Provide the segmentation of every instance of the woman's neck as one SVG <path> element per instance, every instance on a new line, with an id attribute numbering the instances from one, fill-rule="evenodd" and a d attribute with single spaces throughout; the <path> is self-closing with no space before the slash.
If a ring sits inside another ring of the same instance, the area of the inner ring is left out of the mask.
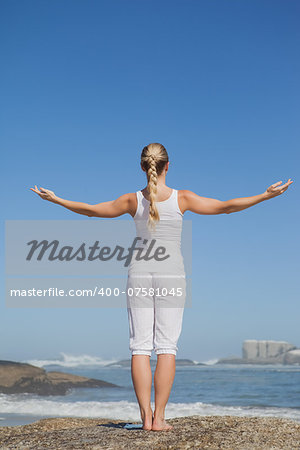
<path id="1" fill-rule="evenodd" d="M 157 191 L 161 193 L 161 194 L 168 193 L 170 189 L 165 183 L 166 182 L 159 182 L 158 180 L 157 185 Z M 148 183 L 145 189 L 147 193 L 150 193 L 149 188 L 149 183 Z"/>

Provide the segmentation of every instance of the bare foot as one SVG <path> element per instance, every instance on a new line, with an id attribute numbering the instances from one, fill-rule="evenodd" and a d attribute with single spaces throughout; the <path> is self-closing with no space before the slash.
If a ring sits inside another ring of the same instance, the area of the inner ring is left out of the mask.
<path id="1" fill-rule="evenodd" d="M 148 431 L 152 430 L 153 414 L 153 412 L 151 408 L 145 413 L 141 412 L 141 416 L 143 424 L 142 430 L 148 430 Z"/>
<path id="2" fill-rule="evenodd" d="M 166 419 L 155 419 L 154 417 L 152 425 L 152 430 L 155 431 L 168 431 L 174 428 L 173 427 L 173 426 L 167 424 L 165 420 Z"/>

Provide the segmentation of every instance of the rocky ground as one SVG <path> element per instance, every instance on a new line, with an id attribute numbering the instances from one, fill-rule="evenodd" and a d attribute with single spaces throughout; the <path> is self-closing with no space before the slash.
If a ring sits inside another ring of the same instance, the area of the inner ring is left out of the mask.
<path id="1" fill-rule="evenodd" d="M 30 425 L 0 428 L 0 449 L 16 449 L 20 450 L 47 449 L 88 449 L 92 450 L 103 449 L 117 450 L 126 449 L 159 449 L 163 450 L 192 449 L 218 449 L 259 450 L 282 449 L 293 450 L 300 449 L 300 423 L 291 420 L 275 418 L 220 416 L 192 416 L 166 420 L 175 428 L 170 431 L 145 431 L 140 428 L 125 428 L 126 422 L 117 420 L 97 419 L 65 418 L 54 418 L 41 420 Z"/>

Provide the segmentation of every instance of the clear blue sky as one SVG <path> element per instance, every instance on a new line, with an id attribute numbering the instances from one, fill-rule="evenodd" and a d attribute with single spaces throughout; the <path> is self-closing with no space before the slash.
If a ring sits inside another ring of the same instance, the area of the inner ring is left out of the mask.
<path id="1" fill-rule="evenodd" d="M 2 271 L 1 282 L 4 286 L 4 224 L 6 219 L 87 219 L 56 205 L 43 201 L 28 189 L 35 184 L 54 190 L 59 197 L 92 203 L 111 200 L 122 194 L 144 188 L 146 179 L 138 164 L 142 147 L 151 142 L 162 142 L 169 152 L 170 162 L 167 185 L 179 189 L 189 189 L 200 195 L 224 200 L 262 193 L 270 184 L 292 178 L 294 182 L 285 194 L 243 211 L 227 215 L 206 216 L 186 213 L 184 218 L 193 220 L 193 307 L 186 310 L 179 345 L 178 357 L 200 360 L 240 354 L 243 339 L 271 339 L 286 340 L 300 347 L 299 256 L 299 97 L 300 3 L 295 0 L 162 0 L 102 0 L 26 1 L 3 0 L 0 7 L 1 61 L 1 167 Z M 9 309 L 5 307 L 4 288 L 0 308 L 0 359 L 57 358 L 60 352 L 120 358 L 129 357 L 127 313 L 125 309 Z"/>

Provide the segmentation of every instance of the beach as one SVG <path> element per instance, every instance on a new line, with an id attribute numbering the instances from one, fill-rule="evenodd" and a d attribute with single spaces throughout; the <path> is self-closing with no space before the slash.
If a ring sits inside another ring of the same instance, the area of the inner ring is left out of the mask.
<path id="1" fill-rule="evenodd" d="M 174 426 L 173 430 L 157 432 L 141 430 L 141 422 L 131 422 L 103 419 L 67 418 L 52 418 L 40 420 L 28 425 L 0 428 L 0 449 L 20 449 L 24 450 L 41 449 L 124 449 L 201 449 L 255 449 L 259 450 L 282 449 L 300 449 L 300 424 L 295 421 L 278 418 L 219 416 L 191 416 L 170 419 L 166 422 Z"/>

